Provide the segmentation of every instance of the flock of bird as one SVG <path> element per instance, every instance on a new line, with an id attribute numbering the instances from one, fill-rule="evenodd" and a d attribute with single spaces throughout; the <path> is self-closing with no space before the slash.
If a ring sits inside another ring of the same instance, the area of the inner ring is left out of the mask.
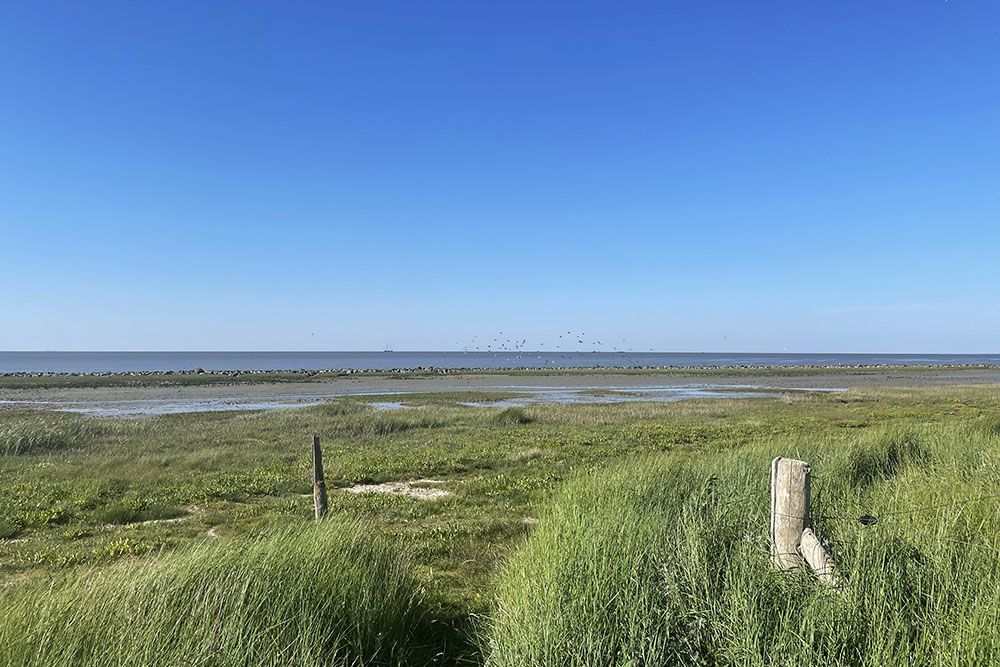
<path id="1" fill-rule="evenodd" d="M 549 346 L 541 340 L 529 346 L 526 338 L 517 339 L 505 334 L 501 331 L 494 336 L 484 336 L 474 335 L 468 344 L 455 343 L 453 349 L 459 349 L 466 353 L 505 353 L 511 355 L 513 359 L 537 358 L 547 364 L 557 364 L 559 359 L 565 359 L 569 356 L 586 352 L 593 353 L 601 352 L 606 353 L 624 354 L 636 352 L 625 337 L 615 344 L 608 344 L 592 336 L 588 338 L 586 332 L 569 330 L 562 333 L 556 334 Z"/>

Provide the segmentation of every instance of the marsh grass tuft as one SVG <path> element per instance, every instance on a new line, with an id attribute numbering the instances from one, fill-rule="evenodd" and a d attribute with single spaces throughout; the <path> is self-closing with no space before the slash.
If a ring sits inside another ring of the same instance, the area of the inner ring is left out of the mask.
<path id="1" fill-rule="evenodd" d="M 1000 436 L 1000 415 L 991 415 L 984 418 L 980 423 L 983 431 L 990 435 L 996 436 Z"/>
<path id="2" fill-rule="evenodd" d="M 385 436 L 402 433 L 414 429 L 430 429 L 439 428 L 447 425 L 448 421 L 429 417 L 401 417 L 378 414 L 373 416 L 354 420 L 338 429 L 340 433 L 357 436 Z"/>
<path id="3" fill-rule="evenodd" d="M 535 420 L 521 408 L 513 408 L 507 408 L 493 415 L 491 418 L 492 424 L 503 425 L 523 425 L 531 423 Z"/>
<path id="4" fill-rule="evenodd" d="M 515 452 L 510 455 L 509 460 L 513 462 L 519 463 L 536 460 L 541 458 L 545 455 L 545 451 L 538 447 L 534 447 L 529 449 Z"/>
<path id="5" fill-rule="evenodd" d="M 18 536 L 18 535 L 24 527 L 18 522 L 4 518 L 0 518 L 0 540 L 7 539 L 12 539 Z"/>
<path id="6" fill-rule="evenodd" d="M 125 524 L 148 521 L 154 521 L 174 519 L 184 516 L 187 512 L 179 507 L 159 504 L 149 504 L 142 502 L 135 502 L 120 501 L 107 504 L 97 511 L 95 518 L 103 524 Z"/>
<path id="7" fill-rule="evenodd" d="M 930 462 L 930 452 L 921 439 L 921 435 L 916 429 L 891 429 L 882 433 L 872 441 L 860 443 L 851 448 L 847 464 L 852 485 L 857 486 L 865 486 L 894 476 L 907 466 L 923 466 Z"/>
<path id="8" fill-rule="evenodd" d="M 45 413 L 16 413 L 0 421 L 0 455 L 27 455 L 46 454 L 84 447 L 103 437 L 113 437 L 138 433 L 146 427 L 142 422 L 119 420 L 97 420 L 81 416 L 47 412 Z"/>
<path id="9" fill-rule="evenodd" d="M 437 429 L 453 423 L 446 417 L 415 411 L 403 411 L 393 412 L 379 411 L 365 405 L 350 401 L 338 401 L 323 406 L 316 411 L 329 419 L 324 430 L 330 433 L 352 437 L 382 437 L 395 435 L 418 429 Z"/>
<path id="10" fill-rule="evenodd" d="M 27 419 L 0 424 L 0 454 L 14 455 L 35 454 L 53 452 L 79 446 L 88 442 L 92 433 L 81 421 L 48 416 L 43 419 Z"/>
<path id="11" fill-rule="evenodd" d="M 4 613 L 0 618 L 0 664 L 21 666 L 130 665 L 138 667 L 160 665 L 209 664 L 221 667 L 252 665 L 298 665 L 401 664 L 417 657 L 422 623 L 430 620 L 423 615 L 421 585 L 411 576 L 408 561 L 391 550 L 385 542 L 348 523 L 331 521 L 320 524 L 281 528 L 235 544 L 204 543 L 184 551 L 121 563 L 110 568 L 88 570 L 51 582 L 36 582 L 0 593 Z"/>

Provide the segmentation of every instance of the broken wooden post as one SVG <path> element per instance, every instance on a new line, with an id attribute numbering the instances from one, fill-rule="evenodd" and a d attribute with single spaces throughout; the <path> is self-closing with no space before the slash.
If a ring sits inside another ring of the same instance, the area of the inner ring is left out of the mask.
<path id="1" fill-rule="evenodd" d="M 770 531 L 772 546 L 772 559 L 776 567 L 783 570 L 789 570 L 800 566 L 803 559 L 823 583 L 835 585 L 837 581 L 832 557 L 822 544 L 810 526 L 810 467 L 808 463 L 799 460 L 777 457 L 772 461 L 771 480 L 771 520 Z"/>
<path id="2" fill-rule="evenodd" d="M 772 545 L 772 559 L 777 567 L 784 570 L 792 569 L 800 565 L 798 547 L 803 531 L 809 526 L 809 488 L 810 468 L 806 462 L 777 456 L 772 462 L 771 479 L 771 510 L 770 533 Z"/>
<path id="3" fill-rule="evenodd" d="M 321 520 L 327 513 L 327 495 L 320 443 L 320 439 L 318 435 L 313 435 L 313 459 L 314 481 L 314 494 L 315 516 L 316 520 Z"/>
<path id="4" fill-rule="evenodd" d="M 811 528 L 806 528 L 802 534 L 799 546 L 799 551 L 809 566 L 823 582 L 832 585 L 838 584 L 832 558 Z"/>

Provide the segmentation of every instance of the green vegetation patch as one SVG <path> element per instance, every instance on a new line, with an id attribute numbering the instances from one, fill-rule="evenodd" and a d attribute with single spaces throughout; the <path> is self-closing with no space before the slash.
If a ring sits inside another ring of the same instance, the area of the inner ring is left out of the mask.
<path id="1" fill-rule="evenodd" d="M 422 606 L 421 587 L 411 574 L 407 559 L 390 549 L 386 542 L 340 520 L 316 525 L 287 527 L 232 544 L 204 543 L 172 554 L 122 563 L 113 568 L 86 570 L 54 582 L 37 582 L 0 593 L 0 664 L 25 666 L 116 665 L 144 666 L 183 665 L 245 666 L 403 664 L 418 657 L 423 623 L 431 621 Z"/>
<path id="2" fill-rule="evenodd" d="M 80 446 L 90 441 L 94 430 L 79 419 L 63 418 L 50 414 L 43 417 L 27 417 L 17 420 L 11 420 L 0 424 L 0 454 L 13 455 L 48 453 Z"/>
<path id="3" fill-rule="evenodd" d="M 535 420 L 523 408 L 506 408 L 495 414 L 491 418 L 493 423 L 499 425 L 522 425 L 531 423 Z"/>
<path id="4" fill-rule="evenodd" d="M 881 430 L 853 443 L 783 441 L 760 443 L 732 453 L 698 457 L 666 455 L 616 467 L 569 482 L 543 513 L 534 536 L 501 568 L 486 649 L 489 665 L 509 667 L 524 665 L 799 665 L 996 664 L 1000 657 L 1000 635 L 993 626 L 1000 617 L 1000 588 L 987 585 L 1000 571 L 1000 511 L 994 498 L 1000 490 L 996 452 L 1000 440 L 987 430 L 952 425 Z M 820 536 L 832 545 L 841 584 L 833 590 L 806 572 L 780 573 L 771 566 L 768 550 L 768 462 L 774 454 L 797 455 L 809 461 L 816 472 L 814 524 Z M 883 517 L 876 526 L 865 528 L 855 519 L 865 509 Z M 857 489 L 858 474 L 863 474 L 865 488 Z"/>
<path id="5" fill-rule="evenodd" d="M 53 665 L 200 664 L 425 664 L 457 665 L 582 664 L 831 665 L 994 664 L 1000 615 L 992 585 L 1000 576 L 1000 502 L 963 500 L 1000 495 L 1000 386 L 927 388 L 873 388 L 769 398 L 502 407 L 458 404 L 504 396 L 498 393 L 408 394 L 407 409 L 381 412 L 365 404 L 374 397 L 349 397 L 303 409 L 169 415 L 136 421 L 45 412 L 0 411 L 0 432 L 20 434 L 0 455 L 0 621 L 0 665 Z M 826 593 L 811 577 L 779 576 L 766 565 L 770 459 L 776 455 L 801 457 L 813 463 L 813 508 L 819 536 L 830 542 L 849 587 Z M 387 630 L 373 657 L 359 638 L 341 660 L 321 652 L 319 635 L 345 637 L 332 612 L 310 617 L 316 600 L 337 589 L 335 569 L 369 587 L 371 597 L 345 595 L 336 617 L 377 629 L 382 598 L 396 599 L 373 579 L 385 570 L 417 592 L 403 631 Z M 365 542 L 347 549 L 322 527 L 312 530 L 311 434 L 321 435 L 332 525 L 365 532 Z M 346 490 L 357 483 L 408 482 L 450 492 L 437 500 Z M 211 652 L 201 619 L 214 615 L 221 659 Z M 103 658 L 87 642 L 124 647 Z M 137 637 L 106 630 L 125 618 Z M 855 517 L 869 513 L 880 516 L 876 526 L 861 527 Z M 283 591 L 299 602 L 294 618 Z M 305 571 L 315 574 L 316 590 L 305 584 Z"/>

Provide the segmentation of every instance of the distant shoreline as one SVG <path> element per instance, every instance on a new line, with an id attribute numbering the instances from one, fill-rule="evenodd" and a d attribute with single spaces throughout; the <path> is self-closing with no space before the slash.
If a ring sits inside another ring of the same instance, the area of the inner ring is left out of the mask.
<path id="1" fill-rule="evenodd" d="M 81 377 L 100 377 L 205 376 L 236 377 L 244 375 L 277 375 L 312 376 L 427 374 L 458 375 L 466 374 L 555 373 L 682 372 L 703 371 L 707 372 L 742 371 L 825 371 L 884 370 L 939 370 L 1000 369 L 1000 364 L 988 363 L 948 364 L 915 364 L 873 363 L 869 364 L 720 364 L 694 365 L 546 366 L 486 367 L 425 367 L 375 368 L 283 369 L 215 369 L 108 371 L 16 371 L 0 373 L 0 377 L 8 378 Z"/>
<path id="2" fill-rule="evenodd" d="M 926 375 L 972 375 L 986 375 L 1000 381 L 1000 364 L 883 364 L 842 364 L 838 365 L 804 364 L 795 365 L 763 364 L 680 366 L 628 366 L 481 368 L 472 367 L 464 368 L 335 369 L 321 370 L 291 369 L 256 370 L 218 370 L 94 372 L 35 372 L 21 371 L 0 373 L 0 389 L 21 389 L 171 387 L 286 384 L 299 383 L 316 384 L 348 380 L 397 381 L 432 380 L 436 378 L 510 377 L 523 378 L 609 376 L 689 378 L 693 380 L 720 378 L 760 378 L 828 376 L 834 377 L 908 375 L 916 378 Z"/>
<path id="3" fill-rule="evenodd" d="M 457 374 L 518 371 L 529 372 L 593 372 L 597 369 L 667 372 L 690 369 L 706 372 L 729 368 L 756 371 L 783 368 L 806 370 L 829 369 L 873 369 L 911 366 L 988 368 L 1000 366 L 1000 354 L 860 354 L 838 353 L 715 353 L 631 352 L 604 350 L 582 352 L 511 350 L 496 351 L 440 352 L 92 352 L 74 353 L 44 352 L 0 352 L 0 377 L 137 377 L 207 375 L 229 375 L 284 376 L 401 373 Z"/>

